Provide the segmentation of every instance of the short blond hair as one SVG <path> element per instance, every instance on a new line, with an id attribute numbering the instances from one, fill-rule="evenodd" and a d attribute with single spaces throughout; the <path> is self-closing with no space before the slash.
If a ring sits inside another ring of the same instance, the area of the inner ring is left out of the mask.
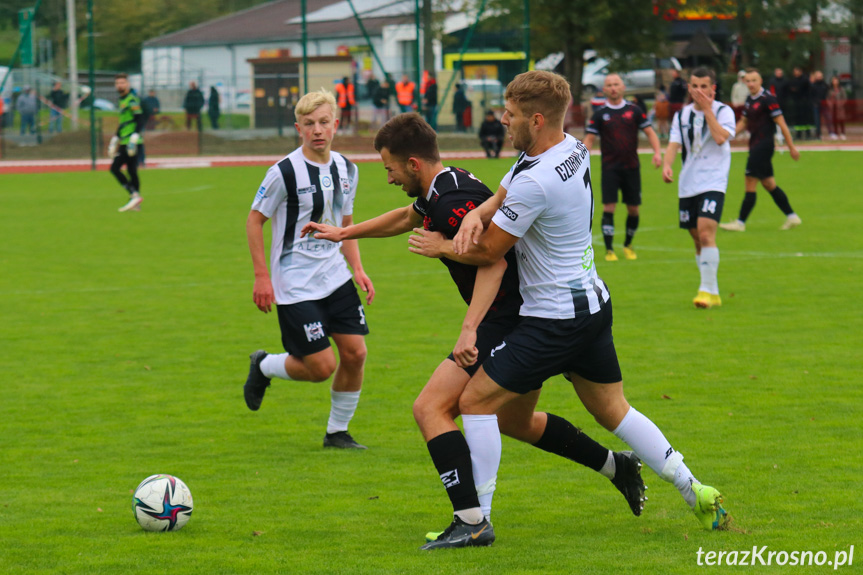
<path id="1" fill-rule="evenodd" d="M 319 91 L 311 92 L 304 95 L 297 103 L 295 107 L 295 115 L 299 117 L 310 114 L 324 104 L 329 104 L 334 116 L 337 109 L 337 104 L 333 93 L 322 87 Z"/>
<path id="2" fill-rule="evenodd" d="M 508 85 L 504 96 L 505 100 L 515 103 L 525 115 L 530 116 L 536 113 L 542 114 L 550 124 L 562 127 L 565 115 L 572 99 L 569 82 L 563 77 L 552 72 L 533 70 L 518 75 Z"/>

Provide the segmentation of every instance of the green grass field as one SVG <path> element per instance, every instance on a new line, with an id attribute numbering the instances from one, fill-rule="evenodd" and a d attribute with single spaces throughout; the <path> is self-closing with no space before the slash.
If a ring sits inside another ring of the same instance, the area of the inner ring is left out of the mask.
<path id="1" fill-rule="evenodd" d="M 408 253 L 406 237 L 361 242 L 365 266 L 379 293 L 367 312 L 371 330 L 365 388 L 351 431 L 370 450 L 345 453 L 321 449 L 329 405 L 328 384 L 275 382 L 258 413 L 248 412 L 241 395 L 251 350 L 280 350 L 277 320 L 259 313 L 251 301 L 252 276 L 243 223 L 265 168 L 143 171 L 144 203 L 141 213 L 116 213 L 126 196 L 107 172 L 0 177 L 0 542 L 0 573 L 429 573 L 692 573 L 698 569 L 696 552 L 745 550 L 824 551 L 828 559 L 855 544 L 854 565 L 839 570 L 858 573 L 863 562 L 863 504 L 860 499 L 863 395 L 860 384 L 861 314 L 857 295 L 863 260 L 858 222 L 863 205 L 860 153 L 805 153 L 799 164 L 777 155 L 776 174 L 805 224 L 789 232 L 777 231 L 783 216 L 763 191 L 744 234 L 720 233 L 722 308 L 699 312 L 690 305 L 699 283 L 690 238 L 677 227 L 676 186 L 661 183 L 659 172 L 645 166 L 642 226 L 636 238 L 639 260 L 597 264 L 615 299 L 615 337 L 630 402 L 659 425 L 699 479 L 723 490 L 736 531 L 703 532 L 675 489 L 644 468 L 650 497 L 643 516 L 635 519 L 610 483 L 590 470 L 506 438 L 493 515 L 498 541 L 490 548 L 431 553 L 417 551 L 426 532 L 449 524 L 450 506 L 410 412 L 412 401 L 456 339 L 464 309 L 443 265 Z M 174 473 L 189 485 L 196 503 L 190 524 L 177 533 L 146 533 L 137 526 L 131 510 L 131 490 L 152 473 Z M 539 407 L 568 418 L 611 449 L 625 445 L 594 423 L 561 377 L 548 381 Z M 381 164 L 363 164 L 355 217 L 359 221 L 408 202 L 399 188 L 387 186 Z M 724 221 L 735 215 L 742 196 L 743 154 L 735 154 Z M 495 188 L 509 160 L 458 162 Z M 775 565 L 750 569 L 778 574 L 801 569 Z M 617 223 L 621 239 L 624 216 L 619 209 Z"/>

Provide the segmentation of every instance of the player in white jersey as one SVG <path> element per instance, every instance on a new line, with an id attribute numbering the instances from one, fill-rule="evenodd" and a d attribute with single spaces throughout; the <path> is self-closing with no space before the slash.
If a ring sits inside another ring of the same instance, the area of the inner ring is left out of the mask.
<path id="1" fill-rule="evenodd" d="M 410 240 L 412 251 L 432 257 L 442 256 L 476 265 L 488 265 L 499 260 L 514 245 L 518 260 L 520 287 L 524 303 L 520 311 L 521 322 L 499 343 L 468 383 L 459 404 L 477 486 L 494 486 L 502 452 L 496 414 L 520 396 L 540 389 L 545 379 L 564 372 L 571 381 L 581 400 L 598 422 L 632 447 L 636 455 L 664 479 L 674 483 L 706 529 L 717 529 L 728 521 L 717 490 L 699 483 L 655 424 L 629 405 L 623 393 L 621 373 L 611 333 L 612 311 L 609 291 L 596 273 L 591 236 L 593 206 L 588 151 L 581 142 L 563 132 L 563 117 L 571 99 L 569 85 L 562 77 L 549 72 L 533 71 L 519 75 L 506 87 L 504 122 L 514 147 L 524 152 L 503 180 L 497 194 L 466 215 L 458 235 L 450 242 L 437 234 L 420 230 Z M 480 508 L 462 511 L 439 541 L 438 547 L 464 547 L 464 541 L 490 527 L 482 512 L 486 506 L 480 496 Z M 526 426 L 533 414 L 521 413 Z"/>
<path id="2" fill-rule="evenodd" d="M 723 209 L 731 161 L 730 142 L 735 134 L 735 117 L 731 107 L 715 101 L 715 72 L 706 68 L 697 68 L 692 72 L 689 90 L 693 102 L 674 115 L 668 146 L 664 157 L 663 180 L 668 183 L 673 182 L 673 164 L 678 150 L 682 150 L 682 167 L 679 177 L 679 214 L 680 228 L 689 230 L 695 246 L 696 261 L 701 277 L 701 283 L 693 303 L 698 309 L 721 306 L 717 276 L 719 261 L 719 250 L 716 244 L 716 233 Z"/>
<path id="3" fill-rule="evenodd" d="M 479 506 L 477 490 L 473 477 L 469 447 L 456 424 L 459 398 L 468 381 L 504 335 L 518 325 L 521 302 L 515 253 L 510 251 L 500 262 L 481 268 L 442 258 L 468 308 L 459 338 L 451 354 L 436 369 L 413 405 L 415 419 L 426 441 L 429 453 L 457 516 L 463 510 Z M 440 232 L 450 238 L 455 235 L 465 214 L 493 195 L 478 178 L 463 169 L 442 166 L 435 131 L 418 113 L 405 113 L 392 118 L 377 132 L 374 144 L 381 155 L 388 182 L 401 187 L 416 202 L 347 228 L 341 228 L 319 223 L 308 223 L 302 231 L 336 242 L 348 238 L 389 237 L 409 232 L 416 227 Z M 645 488 L 640 475 L 641 462 L 631 452 L 613 453 L 566 420 L 554 414 L 534 411 L 539 395 L 538 391 L 519 396 L 500 416 L 500 428 L 504 434 L 588 467 L 606 476 L 625 497 L 634 515 L 641 515 Z M 471 546 L 488 546 L 495 540 L 494 530 L 490 528 L 469 542 Z M 426 548 L 436 548 L 440 533 L 428 534 Z M 533 412 L 531 424 L 525 426 L 522 415 Z M 515 426 L 509 427 L 508 414 L 515 415 Z M 429 309 L 429 320 L 435 322 L 434 309 Z"/>
<path id="4" fill-rule="evenodd" d="M 305 95 L 296 105 L 297 128 L 303 145 L 270 168 L 254 199 L 247 223 L 247 235 L 255 273 L 254 302 L 262 312 L 268 313 L 276 303 L 285 354 L 272 354 L 259 350 L 250 355 L 250 370 L 244 389 L 246 404 L 252 410 L 258 410 L 272 378 L 320 382 L 334 375 L 331 391 L 331 409 L 323 447 L 365 449 L 348 432 L 348 425 L 356 410 L 362 384 L 366 350 L 364 336 L 369 333 L 363 307 L 350 275 L 367 294 L 366 302 L 371 304 L 375 288 L 363 269 L 356 239 L 337 243 L 300 236 L 305 223 L 318 222 L 346 226 L 351 224 L 358 179 L 358 167 L 330 148 L 339 123 L 335 118 L 336 102 L 331 93 L 323 90 Z M 271 217 L 273 222 L 270 271 L 265 256 L 262 226 Z M 338 364 L 328 338 L 333 338 L 339 353 Z"/>

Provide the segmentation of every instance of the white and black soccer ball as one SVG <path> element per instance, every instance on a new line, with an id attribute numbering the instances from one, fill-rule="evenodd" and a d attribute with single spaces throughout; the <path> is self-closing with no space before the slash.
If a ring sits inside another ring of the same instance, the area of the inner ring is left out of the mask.
<path id="1" fill-rule="evenodd" d="M 149 531 L 175 531 L 181 529 L 190 519 L 193 509 L 193 501 L 191 492 L 184 482 L 178 478 L 171 475 L 157 474 L 146 478 L 136 489 L 133 498 L 133 510 L 136 520 L 143 529 Z"/>

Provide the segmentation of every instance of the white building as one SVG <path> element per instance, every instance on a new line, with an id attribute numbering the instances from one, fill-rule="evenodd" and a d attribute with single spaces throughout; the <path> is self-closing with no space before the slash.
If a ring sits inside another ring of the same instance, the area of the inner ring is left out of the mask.
<path id="1" fill-rule="evenodd" d="M 252 70 L 247 60 L 270 56 L 303 57 L 301 5 L 300 0 L 277 0 L 259 6 L 146 41 L 142 50 L 142 71 L 145 88 L 158 88 L 161 94 L 167 89 L 184 89 L 190 81 L 196 81 L 203 89 L 215 84 L 229 97 L 236 92 L 242 93 L 250 90 Z M 354 61 L 360 86 L 372 75 L 381 78 L 383 73 L 354 15 L 349 2 L 345 0 L 307 0 L 307 56 L 329 56 L 350 54 Z M 396 80 L 404 73 L 416 75 L 416 34 L 414 0 L 353 0 L 353 5 L 386 72 Z M 466 28 L 472 23 L 472 16 L 459 11 L 445 18 L 444 34 Z M 336 78 L 314 78 L 310 67 L 309 85 L 329 85 Z M 434 41 L 436 68 L 440 69 L 441 47 L 439 42 Z"/>

